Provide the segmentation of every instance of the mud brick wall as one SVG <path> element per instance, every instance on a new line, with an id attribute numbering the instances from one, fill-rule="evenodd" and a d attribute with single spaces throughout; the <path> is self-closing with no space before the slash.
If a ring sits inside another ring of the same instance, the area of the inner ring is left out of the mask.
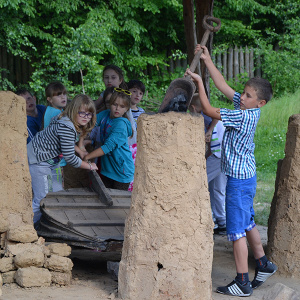
<path id="1" fill-rule="evenodd" d="M 288 131 L 286 137 L 285 154 L 285 158 L 278 163 L 277 176 L 275 186 L 275 191 L 272 203 L 268 224 L 268 239 L 267 252 L 271 260 L 275 262 L 278 266 L 278 272 L 289 277 L 296 277 L 300 278 L 300 193 L 300 114 L 296 115 L 292 115 L 289 120 Z"/>
<path id="2" fill-rule="evenodd" d="M 8 228 L 9 224 L 23 223 L 29 224 L 32 223 L 32 212 L 31 203 L 32 199 L 31 184 L 31 180 L 27 160 L 27 156 L 26 141 L 27 137 L 26 114 L 26 106 L 25 99 L 10 92 L 0 91 L 0 104 L 1 108 L 0 113 L 0 189 L 0 228 L 4 226 Z"/>
<path id="3" fill-rule="evenodd" d="M 205 148 L 203 118 L 174 112 L 164 114 L 148 115 L 144 114 L 139 117 L 138 124 L 138 145 L 136 163 L 135 179 L 130 212 L 126 221 L 125 232 L 125 238 L 119 272 L 119 298 L 128 300 L 183 299 L 189 300 L 198 299 L 211 299 L 211 274 L 213 254 L 213 224 L 209 198 L 204 154 Z"/>

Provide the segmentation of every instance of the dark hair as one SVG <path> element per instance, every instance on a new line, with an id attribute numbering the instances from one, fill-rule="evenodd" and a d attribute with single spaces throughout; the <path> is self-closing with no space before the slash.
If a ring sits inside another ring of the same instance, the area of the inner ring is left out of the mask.
<path id="1" fill-rule="evenodd" d="M 28 90 L 24 88 L 19 88 L 21 89 L 16 90 L 15 94 L 19 95 L 23 95 L 27 93 L 27 92 L 32 96 L 33 96 L 31 92 Z"/>
<path id="2" fill-rule="evenodd" d="M 67 93 L 67 91 L 64 85 L 59 81 L 55 81 L 50 83 L 46 86 L 45 91 L 46 98 L 60 95 L 64 93 Z"/>
<path id="3" fill-rule="evenodd" d="M 113 86 L 106 88 L 103 94 L 103 99 L 105 104 L 105 100 L 109 94 L 113 94 L 114 92 L 114 88 L 116 87 L 111 87 Z"/>
<path id="4" fill-rule="evenodd" d="M 265 100 L 267 104 L 267 102 L 272 98 L 273 93 L 271 84 L 268 80 L 258 77 L 256 77 L 249 80 L 248 80 L 245 86 L 252 87 L 256 92 L 256 93 L 258 100 Z"/>
<path id="5" fill-rule="evenodd" d="M 110 69 L 115 71 L 118 75 L 120 80 L 122 80 L 122 81 L 119 87 L 123 89 L 127 89 L 127 85 L 124 79 L 124 77 L 122 69 L 115 65 L 111 65 L 113 64 L 109 65 L 108 65 L 104 67 L 103 72 L 103 76 L 104 78 L 104 73 L 105 71 Z"/>
<path id="6" fill-rule="evenodd" d="M 131 80 L 127 83 L 128 89 L 136 88 L 142 91 L 143 95 L 145 92 L 145 86 L 141 81 L 137 80 L 133 79 L 135 80 Z"/>

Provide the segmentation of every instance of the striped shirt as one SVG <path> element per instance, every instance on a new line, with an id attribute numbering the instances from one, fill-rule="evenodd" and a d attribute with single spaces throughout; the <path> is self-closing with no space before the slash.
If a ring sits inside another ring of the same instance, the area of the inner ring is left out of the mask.
<path id="1" fill-rule="evenodd" d="M 221 160 L 221 171 L 227 175 L 240 179 L 247 179 L 253 177 L 256 173 L 256 167 L 254 153 L 255 145 L 253 141 L 257 123 L 260 117 L 260 109 L 258 108 L 242 110 L 240 108 L 240 94 L 236 92 L 233 98 L 234 106 L 235 110 L 223 109 L 225 108 L 220 109 L 221 119 L 226 129 L 225 130 L 223 138 Z"/>
<path id="2" fill-rule="evenodd" d="M 77 133 L 73 124 L 68 117 L 64 117 L 58 120 L 57 117 L 54 117 L 50 124 L 44 130 L 37 133 L 36 135 L 28 145 L 28 153 L 29 163 L 37 163 L 47 161 L 53 158 L 57 157 L 62 153 L 66 162 L 72 166 L 76 168 L 80 167 L 82 160 L 75 155 L 75 144 L 77 137 Z M 33 154 L 31 151 L 32 148 Z"/>
<path id="3" fill-rule="evenodd" d="M 211 151 L 213 155 L 219 158 L 221 158 L 221 149 L 222 141 L 224 133 L 225 128 L 224 127 L 222 121 L 218 121 L 218 122 L 214 128 L 212 134 L 210 145 Z"/>

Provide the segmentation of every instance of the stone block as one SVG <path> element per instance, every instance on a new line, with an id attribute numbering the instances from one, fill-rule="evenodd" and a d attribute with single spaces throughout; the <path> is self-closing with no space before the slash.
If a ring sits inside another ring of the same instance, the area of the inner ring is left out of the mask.
<path id="1" fill-rule="evenodd" d="M 57 255 L 52 255 L 48 258 L 46 258 L 45 262 L 44 267 L 47 268 L 52 271 L 65 272 L 70 272 L 72 269 L 73 265 L 72 260 L 66 257 L 62 257 Z"/>
<path id="2" fill-rule="evenodd" d="M 64 243 L 52 243 L 54 244 L 50 244 L 47 246 L 50 251 L 51 254 L 54 254 L 60 256 L 66 257 L 70 255 L 71 253 L 71 247 Z"/>
<path id="3" fill-rule="evenodd" d="M 0 288 L 3 284 L 3 281 L 1 273 L 0 274 Z"/>
<path id="4" fill-rule="evenodd" d="M 0 214 L 0 233 L 3 233 L 7 231 L 9 227 L 9 223 L 7 219 L 7 218 L 4 217 L 3 214 Z"/>
<path id="5" fill-rule="evenodd" d="M 10 271 L 8 272 L 2 273 L 3 284 L 7 284 L 14 283 L 15 281 L 14 276 L 15 278 L 16 271 Z"/>
<path id="6" fill-rule="evenodd" d="M 41 247 L 33 247 L 21 253 L 17 254 L 14 258 L 14 263 L 17 268 L 24 268 L 32 266 L 38 267 L 42 267 L 44 264 L 44 260 L 45 260 L 43 251 Z"/>
<path id="7" fill-rule="evenodd" d="M 15 281 L 22 287 L 35 287 L 50 286 L 51 282 L 51 276 L 50 271 L 44 268 L 30 267 L 26 268 L 21 268 L 17 270 L 15 277 Z"/>
<path id="8" fill-rule="evenodd" d="M 300 293 L 280 283 L 276 283 L 274 286 L 269 289 L 265 295 L 264 294 L 263 300 L 299 300 L 300 298 Z"/>
<path id="9" fill-rule="evenodd" d="M 52 284 L 53 283 L 61 285 L 70 285 L 72 277 L 72 273 L 70 272 L 65 273 L 59 272 L 50 271 L 51 275 Z"/>
<path id="10" fill-rule="evenodd" d="M 18 227 L 10 228 L 8 232 L 7 239 L 11 241 L 25 243 L 30 243 L 34 242 L 38 240 L 38 236 L 36 231 L 33 226 L 33 225 L 28 224 Z"/>
<path id="11" fill-rule="evenodd" d="M 16 269 L 16 268 L 13 261 L 13 257 L 2 257 L 4 258 L 0 258 L 0 272 L 4 273 L 5 272 L 11 271 Z"/>
<path id="12" fill-rule="evenodd" d="M 33 252 L 34 250 L 35 249 L 41 249 L 41 246 L 36 244 L 28 243 L 11 243 L 6 246 L 6 249 L 5 256 L 15 256 L 19 254 L 28 250 L 32 249 Z M 35 250 L 37 251 L 39 250 Z"/>

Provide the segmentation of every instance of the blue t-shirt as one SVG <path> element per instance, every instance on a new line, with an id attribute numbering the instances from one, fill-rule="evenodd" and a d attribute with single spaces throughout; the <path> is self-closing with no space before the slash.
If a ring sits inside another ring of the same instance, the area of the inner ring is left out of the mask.
<path id="1" fill-rule="evenodd" d="M 28 132 L 27 145 L 31 140 L 34 136 L 35 136 L 37 132 L 41 130 L 42 123 L 44 115 L 46 108 L 44 105 L 36 105 L 38 116 L 36 117 L 31 116 L 27 116 L 27 128 Z"/>

